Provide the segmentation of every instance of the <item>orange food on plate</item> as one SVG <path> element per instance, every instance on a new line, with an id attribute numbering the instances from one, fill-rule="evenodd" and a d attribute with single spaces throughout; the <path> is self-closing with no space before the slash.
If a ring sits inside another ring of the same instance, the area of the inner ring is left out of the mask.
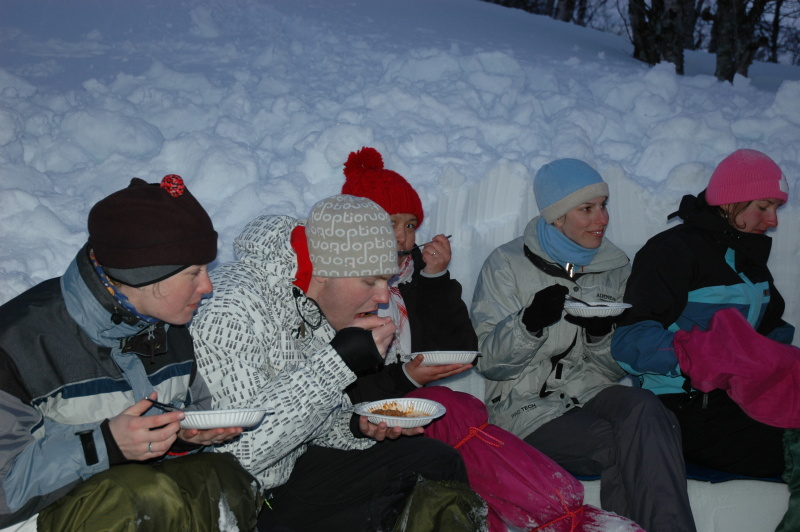
<path id="1" fill-rule="evenodd" d="M 426 412 L 415 411 L 412 403 L 408 409 L 402 409 L 395 401 L 382 404 L 380 408 L 370 410 L 371 414 L 395 417 L 422 417 L 428 415 Z"/>

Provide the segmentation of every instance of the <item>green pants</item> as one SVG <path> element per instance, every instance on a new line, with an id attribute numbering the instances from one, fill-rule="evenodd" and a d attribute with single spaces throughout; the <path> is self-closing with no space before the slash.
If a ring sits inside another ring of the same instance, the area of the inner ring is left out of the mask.
<path id="1" fill-rule="evenodd" d="M 38 532 L 62 532 L 67 530 L 77 532 L 160 532 L 236 530 L 249 531 L 255 529 L 260 498 L 257 481 L 244 470 L 232 455 L 206 452 L 147 464 L 135 463 L 116 466 L 92 477 L 61 499 L 40 512 L 37 522 Z"/>

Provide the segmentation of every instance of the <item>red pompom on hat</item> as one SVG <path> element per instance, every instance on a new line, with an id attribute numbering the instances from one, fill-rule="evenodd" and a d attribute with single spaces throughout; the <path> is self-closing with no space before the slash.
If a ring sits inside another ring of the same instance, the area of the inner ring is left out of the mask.
<path id="1" fill-rule="evenodd" d="M 131 286 L 142 286 L 160 281 L 189 266 L 208 264 L 217 257 L 217 233 L 208 214 L 186 187 L 181 176 L 169 174 L 159 184 L 149 184 L 140 178 L 133 178 L 128 187 L 111 194 L 94 205 L 90 211 L 88 219 L 89 244 L 98 262 L 110 277 Z"/>
<path id="2" fill-rule="evenodd" d="M 714 206 L 773 198 L 779 199 L 783 203 L 787 202 L 789 189 L 787 180 L 778 166 L 770 157 L 760 151 L 748 149 L 740 149 L 723 159 L 713 172 L 705 192 L 705 197 L 708 204 Z"/>
<path id="3" fill-rule="evenodd" d="M 410 184 L 399 174 L 391 170 L 385 169 L 381 154 L 372 147 L 363 147 L 357 152 L 351 152 L 344 166 L 345 181 L 341 193 L 370 199 L 379 205 L 390 215 L 405 213 L 413 214 L 417 219 L 419 228 L 424 220 L 424 213 L 419 196 Z"/>

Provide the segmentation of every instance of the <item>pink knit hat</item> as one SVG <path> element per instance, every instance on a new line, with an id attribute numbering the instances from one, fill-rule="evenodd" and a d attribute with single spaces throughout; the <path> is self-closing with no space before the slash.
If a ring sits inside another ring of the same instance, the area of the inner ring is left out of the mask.
<path id="1" fill-rule="evenodd" d="M 708 204 L 715 206 L 772 198 L 780 199 L 784 204 L 788 199 L 788 183 L 780 168 L 771 158 L 759 151 L 747 149 L 739 149 L 721 161 L 714 171 L 707 186 L 705 196 Z"/>

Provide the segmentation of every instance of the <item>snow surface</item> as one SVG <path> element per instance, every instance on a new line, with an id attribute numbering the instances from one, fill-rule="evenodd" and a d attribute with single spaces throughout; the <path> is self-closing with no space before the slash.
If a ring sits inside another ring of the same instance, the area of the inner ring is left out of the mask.
<path id="1" fill-rule="evenodd" d="M 687 54 L 687 77 L 676 76 L 670 64 L 649 67 L 631 58 L 631 45 L 623 38 L 475 0 L 69 0 L 3 0 L 0 9 L 0 304 L 44 279 L 60 275 L 85 240 L 87 211 L 99 198 L 126 186 L 133 175 L 156 183 L 164 174 L 179 173 L 209 212 L 220 234 L 218 262 L 232 259 L 232 240 L 250 219 L 265 212 L 305 216 L 313 202 L 340 191 L 347 154 L 365 145 L 378 148 L 388 167 L 404 175 L 419 192 L 427 213 L 418 242 L 438 233 L 453 234 L 453 274 L 462 282 L 467 303 L 483 260 L 493 248 L 517 236 L 536 211 L 530 177 L 543 164 L 559 157 L 579 157 L 596 167 L 611 186 L 609 238 L 632 257 L 646 239 L 665 228 L 682 195 L 702 191 L 715 164 L 738 147 L 767 152 L 782 167 L 792 188 L 789 203 L 781 209 L 770 265 L 787 303 L 786 321 L 800 324 L 797 288 L 800 284 L 797 182 L 800 165 L 800 68 L 788 66 L 754 64 L 750 79 L 738 77 L 732 85 L 713 78 L 713 57 L 700 53 Z"/>

